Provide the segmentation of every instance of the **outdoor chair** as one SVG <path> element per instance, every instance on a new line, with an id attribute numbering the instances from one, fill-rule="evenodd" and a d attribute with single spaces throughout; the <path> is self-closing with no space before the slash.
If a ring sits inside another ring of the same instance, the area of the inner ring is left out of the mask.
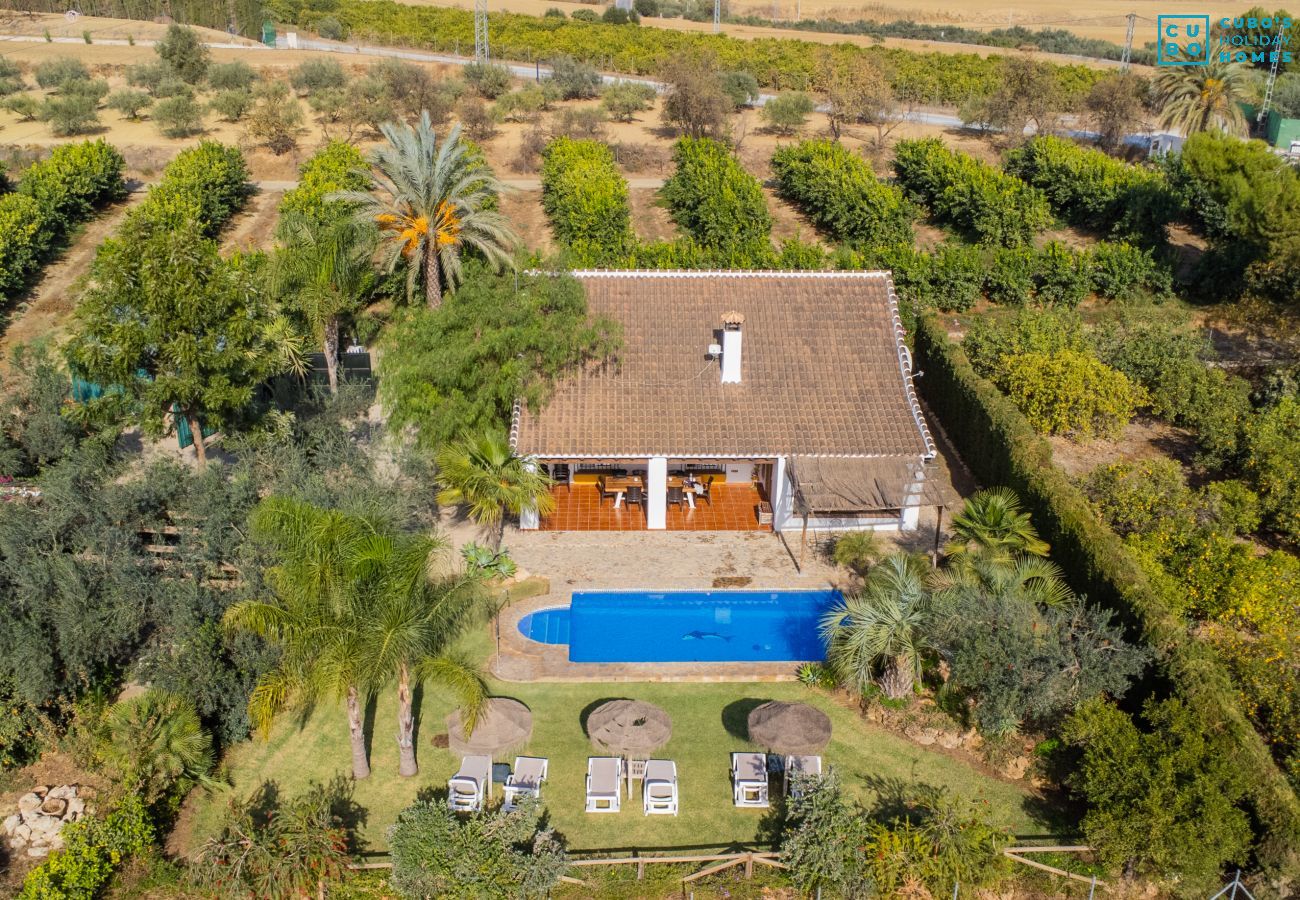
<path id="1" fill-rule="evenodd" d="M 685 498 L 683 488 L 679 486 L 675 486 L 667 488 L 667 494 L 666 503 L 672 505 L 680 505 L 685 503 Z"/>
<path id="2" fill-rule="evenodd" d="M 697 490 L 697 499 L 705 501 L 711 506 L 711 488 L 714 480 L 714 476 L 709 476 L 701 482 L 701 486 Z"/>
<path id="3" fill-rule="evenodd" d="M 542 782 L 546 780 L 548 771 L 548 762 L 547 758 L 523 757 L 516 757 L 513 770 L 506 780 L 504 788 L 504 809 L 513 810 L 518 804 L 519 799 L 528 796 L 540 797 Z"/>
<path id="4" fill-rule="evenodd" d="M 630 506 L 631 504 L 644 505 L 644 493 L 643 488 L 639 485 L 628 485 L 624 500 L 625 504 Z"/>
<path id="5" fill-rule="evenodd" d="M 812 756 L 790 755 L 785 757 L 783 771 L 784 792 L 791 796 L 799 796 L 799 792 L 794 787 L 795 776 L 812 776 L 819 777 L 823 774 L 822 760 L 821 756 Z"/>
<path id="6" fill-rule="evenodd" d="M 550 476 L 553 482 L 557 485 L 563 484 L 566 488 L 566 491 L 571 492 L 572 487 L 571 480 L 571 471 L 569 465 L 565 464 L 552 464 L 550 468 Z"/>
<path id="7" fill-rule="evenodd" d="M 489 756 L 468 756 L 462 758 L 460 770 L 448 780 L 448 803 L 451 809 L 457 811 L 474 811 L 483 809 L 488 799 L 491 787 L 492 761 Z"/>
<path id="8" fill-rule="evenodd" d="M 664 760 L 651 760 L 647 762 L 643 784 L 643 811 L 645 815 L 657 814 L 677 816 L 678 812 L 678 786 L 675 762 Z"/>
<path id="9" fill-rule="evenodd" d="M 607 483 L 605 477 L 601 476 L 596 482 L 599 493 L 599 499 L 602 504 L 608 498 L 613 498 L 617 500 L 618 492 L 607 489 Z"/>
<path id="10" fill-rule="evenodd" d="M 733 784 L 733 804 L 738 807 L 754 807 L 765 808 L 769 806 L 767 761 L 764 753 L 731 753 L 731 772 Z"/>
<path id="11" fill-rule="evenodd" d="M 586 781 L 586 811 L 596 813 L 618 813 L 621 809 L 621 785 L 623 774 L 622 759 L 618 757 L 590 757 L 588 761 L 588 769 Z"/>

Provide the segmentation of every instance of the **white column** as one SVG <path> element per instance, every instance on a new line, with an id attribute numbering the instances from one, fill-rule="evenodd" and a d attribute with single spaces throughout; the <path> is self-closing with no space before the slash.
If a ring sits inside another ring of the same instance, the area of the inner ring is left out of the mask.
<path id="1" fill-rule="evenodd" d="M 653 457 L 648 460 L 648 469 L 646 503 L 647 528 L 651 530 L 666 530 L 666 522 L 667 459 L 663 457 Z"/>
<path id="2" fill-rule="evenodd" d="M 519 518 L 519 526 L 521 530 L 535 530 L 539 528 L 539 515 L 536 506 L 528 506 L 521 510 Z M 525 464 L 525 468 L 530 472 L 535 472 L 537 469 L 537 464 L 535 460 L 530 459 Z"/>
<path id="3" fill-rule="evenodd" d="M 773 513 L 773 530 L 778 532 L 782 530 L 784 519 L 783 505 L 787 502 L 786 493 L 786 459 L 783 455 L 776 459 L 773 469 L 770 498 L 769 498 Z"/>
<path id="4" fill-rule="evenodd" d="M 918 467 L 912 481 L 906 486 L 904 504 L 900 519 L 900 529 L 904 531 L 913 531 L 919 527 L 919 516 L 925 476 L 923 467 Z"/>

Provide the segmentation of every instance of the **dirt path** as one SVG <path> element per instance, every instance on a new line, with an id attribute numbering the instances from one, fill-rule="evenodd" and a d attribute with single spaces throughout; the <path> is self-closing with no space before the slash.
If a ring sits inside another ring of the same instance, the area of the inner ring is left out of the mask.
<path id="1" fill-rule="evenodd" d="M 269 248 L 272 242 L 273 231 L 277 221 L 280 202 L 284 195 L 284 190 L 268 189 L 267 185 L 277 182 L 267 182 L 259 185 L 260 191 L 251 198 L 227 226 L 222 238 L 222 253 L 234 251 L 246 252 Z"/>
<path id="2" fill-rule="evenodd" d="M 144 199 L 145 191 L 141 189 L 131 194 L 126 200 L 106 210 L 86 225 L 63 255 L 46 267 L 42 278 L 33 288 L 27 299 L 8 313 L 0 341 L 0 369 L 8 368 L 11 349 L 23 343 L 29 343 L 39 338 L 53 337 L 57 342 L 75 305 L 77 282 L 89 272 L 99 246 L 116 231 L 129 208 Z"/>

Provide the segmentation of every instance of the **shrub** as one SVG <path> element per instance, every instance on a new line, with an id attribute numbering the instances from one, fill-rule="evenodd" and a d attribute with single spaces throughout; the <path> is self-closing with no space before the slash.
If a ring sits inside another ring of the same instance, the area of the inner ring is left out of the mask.
<path id="1" fill-rule="evenodd" d="M 780 134 L 788 135 L 801 131 L 806 124 L 807 118 L 814 110 L 814 104 L 810 96 L 802 92 L 783 93 L 768 101 L 762 108 L 762 117 L 771 129 Z"/>
<path id="2" fill-rule="evenodd" d="M 1177 211 L 1177 203 L 1162 174 L 1154 169 L 1131 165 L 1115 159 L 1096 149 L 1082 147 L 1067 139 L 1049 135 L 1039 135 L 1006 154 L 1005 169 L 1043 192 L 1054 211 L 1072 224 L 1150 245 L 1164 243 L 1164 226 Z"/>
<path id="3" fill-rule="evenodd" d="M 20 122 L 33 121 L 41 117 L 44 107 L 43 103 L 36 95 L 25 93 L 6 97 L 1 105 L 6 109 L 18 116 Z"/>
<path id="4" fill-rule="evenodd" d="M 1009 323 L 998 321 L 990 317 L 981 317 L 974 323 L 962 342 L 962 348 L 976 371 L 984 377 L 997 381 L 1008 358 L 1026 353 L 1053 354 L 1068 350 L 1082 352 L 1088 350 L 1079 315 L 1072 311 L 1027 309 L 1019 311 Z"/>
<path id="5" fill-rule="evenodd" d="M 496 119 L 491 109 L 479 97 L 467 97 L 461 101 L 458 107 L 457 114 L 459 120 L 470 138 L 476 141 L 488 141 L 497 134 Z"/>
<path id="6" fill-rule="evenodd" d="M 494 100 L 510 91 L 513 78 L 509 69 L 504 66 L 487 62 L 473 62 L 463 67 L 464 79 L 483 99 Z"/>
<path id="7" fill-rule="evenodd" d="M 1036 255 L 1034 276 L 1035 294 L 1038 301 L 1044 304 L 1073 308 L 1077 307 L 1089 294 L 1092 284 L 1090 260 L 1086 254 L 1073 251 L 1059 242 L 1054 241 L 1049 243 Z"/>
<path id="8" fill-rule="evenodd" d="M 986 269 L 984 254 L 978 248 L 963 244 L 950 242 L 942 245 L 930 256 L 928 304 L 946 311 L 964 311 L 973 307 L 980 297 Z"/>
<path id="9" fill-rule="evenodd" d="M 707 137 L 722 139 L 727 136 L 729 117 L 735 112 L 735 100 L 724 91 L 715 61 L 703 56 L 672 58 L 664 67 L 660 77 L 667 86 L 662 111 L 663 121 L 687 136 L 696 138 Z"/>
<path id="10" fill-rule="evenodd" d="M 204 109 L 191 95 L 182 94 L 160 100 L 154 107 L 151 116 L 161 134 L 166 137 L 175 139 L 187 137 L 200 133 L 204 130 Z"/>
<path id="11" fill-rule="evenodd" d="M 1090 355 L 1076 351 L 1063 351 L 1054 355 L 1031 353 L 1005 359 L 1000 383 L 1034 428 L 1047 434 L 1062 434 L 1085 439 L 1094 436 L 1109 438 L 1117 437 L 1130 420 L 1144 397 L 1142 390 L 1123 375 Z"/>
<path id="12" fill-rule="evenodd" d="M 580 21 L 586 23 L 595 23 L 600 21 L 600 17 L 593 11 L 588 9 L 579 9 L 573 11 L 570 18 L 576 21 Z"/>
<path id="13" fill-rule="evenodd" d="M 40 204 L 25 195 L 11 193 L 0 196 L 0 293 L 10 296 L 24 285 L 37 266 L 48 245 L 44 235 L 46 221 Z"/>
<path id="14" fill-rule="evenodd" d="M 314 29 L 323 39 L 339 41 L 344 40 L 347 35 L 345 28 L 339 20 L 332 16 L 324 16 L 314 21 Z"/>
<path id="15" fill-rule="evenodd" d="M 26 86 L 21 67 L 7 58 L 0 57 L 0 96 L 5 96 L 25 90 Z"/>
<path id="16" fill-rule="evenodd" d="M 169 81 L 178 81 L 163 63 L 143 63 L 127 67 L 126 72 L 127 83 L 131 86 L 145 89 L 152 96 L 156 98 L 164 95 L 159 93 L 160 86 Z"/>
<path id="17" fill-rule="evenodd" d="M 836 141 L 815 140 L 777 149 L 772 158 L 772 168 L 781 194 L 799 207 L 820 228 L 835 239 L 856 247 L 880 244 L 909 244 L 913 241 L 912 221 L 915 211 L 904 199 L 900 190 L 877 179 L 864 161 Z"/>
<path id="18" fill-rule="evenodd" d="M 337 61 L 329 59 L 310 59 L 298 65 L 290 75 L 290 83 L 295 90 L 305 95 L 325 90 L 343 88 L 347 82 L 347 76 L 343 68 Z"/>
<path id="19" fill-rule="evenodd" d="M 625 81 L 612 84 L 604 89 L 601 99 L 602 107 L 612 120 L 623 122 L 632 122 L 637 114 L 651 108 L 657 93 L 654 88 L 646 84 Z"/>
<path id="20" fill-rule="evenodd" d="M 248 114 L 245 126 L 245 134 L 255 145 L 262 146 L 278 156 L 296 148 L 299 137 L 307 131 L 303 126 L 304 116 L 300 102 L 283 82 L 267 82 L 262 85 L 255 98 L 254 106 Z"/>
<path id="21" fill-rule="evenodd" d="M 210 141 L 202 141 L 198 146 L 182 151 L 166 167 L 158 184 L 152 187 L 144 202 L 129 212 L 122 230 L 123 239 L 137 243 L 140 236 L 156 228 L 176 229 L 195 228 L 206 237 L 213 237 L 241 205 L 251 191 L 246 164 L 238 149 Z"/>
<path id="22" fill-rule="evenodd" d="M 626 180 L 616 171 L 612 152 L 608 146 L 592 141 L 577 141 L 567 138 L 559 138 L 547 145 L 543 155 L 542 176 L 542 202 L 557 239 L 568 248 L 580 265 L 612 265 L 629 254 L 635 242 L 631 229 Z"/>
<path id="23" fill-rule="evenodd" d="M 750 106 L 760 98 L 760 89 L 756 78 L 750 73 L 746 71 L 730 71 L 722 73 L 718 76 L 719 85 L 722 91 L 730 100 L 734 111 L 745 107 Z"/>
<path id="24" fill-rule="evenodd" d="M 419 802 L 401 811 L 388 836 L 393 858 L 392 885 L 406 898 L 464 895 L 471 885 L 474 896 L 482 898 L 546 897 L 558 883 L 568 864 L 561 840 L 545 825 L 543 808 L 537 798 L 528 798 L 512 811 L 478 812 L 461 817 L 442 802 Z"/>
<path id="25" fill-rule="evenodd" d="M 96 129 L 100 124 L 97 111 L 97 103 L 89 97 L 74 95 L 51 97 L 44 102 L 40 117 L 46 120 L 53 136 L 70 136 L 88 133 Z"/>
<path id="26" fill-rule="evenodd" d="M 1212 481 L 1203 487 L 1201 493 L 1201 503 L 1204 514 L 1210 521 L 1233 534 L 1250 535 L 1256 532 L 1262 523 L 1262 508 L 1260 498 L 1247 484 L 1239 480 Z"/>
<path id="27" fill-rule="evenodd" d="M 805 243 L 793 237 L 782 242 L 775 260 L 775 267 L 782 270 L 801 271 L 815 271 L 825 269 L 828 259 L 826 251 L 820 246 L 814 243 Z"/>
<path id="28" fill-rule="evenodd" d="M 175 75 L 188 84 L 196 85 L 203 81 L 207 73 L 211 55 L 199 38 L 198 34 L 191 28 L 176 24 L 170 24 L 163 38 L 155 47 L 157 54 Z"/>
<path id="29" fill-rule="evenodd" d="M 65 825 L 61 832 L 64 842 L 64 849 L 51 855 L 45 862 L 29 873 L 18 896 L 20 900 L 83 900 L 97 896 L 112 877 L 115 870 L 128 858 L 143 851 L 154 842 L 154 830 L 142 802 L 136 797 L 127 797 L 118 807 L 103 817 L 88 816 L 77 822 Z"/>
<path id="30" fill-rule="evenodd" d="M 1171 291 L 1171 276 L 1167 268 L 1158 263 L 1149 249 L 1143 249 L 1127 243 L 1102 242 L 1093 248 L 1091 254 L 1091 272 L 1093 287 L 1097 294 L 1108 299 L 1131 300 L 1147 295 L 1165 295 Z"/>
<path id="31" fill-rule="evenodd" d="M 895 148 L 894 170 L 903 189 L 913 198 L 927 205 L 936 217 L 969 233 L 983 243 L 1017 246 L 1029 244 L 1035 234 L 1050 224 L 1050 215 L 1045 197 L 1024 183 L 962 153 L 948 149 L 939 138 L 899 141 Z"/>
<path id="32" fill-rule="evenodd" d="M 548 79 L 559 91 L 562 98 L 567 100 L 576 99 L 588 99 L 598 96 L 601 83 L 601 76 L 593 66 L 577 60 L 570 56 L 563 55 L 551 60 L 551 73 Z"/>
<path id="33" fill-rule="evenodd" d="M 280 215 L 306 218 L 311 223 L 326 224 L 339 220 L 350 214 L 350 207 L 346 202 L 326 199 L 335 192 L 365 190 L 369 184 L 367 163 L 363 155 L 351 144 L 341 141 L 331 141 L 300 166 L 298 185 L 285 194 L 280 203 Z"/>
<path id="34" fill-rule="evenodd" d="M 1120 535 L 1148 533 L 1162 528 L 1171 533 L 1187 533 L 1195 527 L 1195 498 L 1187 485 L 1180 465 L 1172 459 L 1159 458 L 1134 462 L 1113 463 L 1095 468 L 1083 482 L 1082 489 L 1106 523 Z"/>
<path id="35" fill-rule="evenodd" d="M 552 19 L 563 19 L 567 18 L 565 12 L 561 9 L 554 7 L 550 7 L 543 13 L 543 18 Z"/>
<path id="36" fill-rule="evenodd" d="M 985 276 L 983 288 L 989 299 L 997 303 L 1024 307 L 1029 303 L 1034 289 L 1034 276 L 1036 269 L 1036 256 L 1032 249 L 1025 247 L 996 248 L 993 253 Z"/>
<path id="37" fill-rule="evenodd" d="M 123 117 L 132 120 L 138 120 L 141 112 L 149 107 L 153 102 L 147 92 L 124 89 L 115 92 L 107 98 L 107 106 L 121 113 Z"/>
<path id="38" fill-rule="evenodd" d="M 639 16 L 646 17 L 655 17 L 660 15 L 660 9 L 658 0 L 634 0 L 633 7 Z"/>
<path id="39" fill-rule="evenodd" d="M 615 6 L 610 6 L 606 8 L 601 16 L 601 21 L 608 24 L 617 25 L 638 24 L 638 17 L 634 11 L 625 10 Z"/>
<path id="40" fill-rule="evenodd" d="M 208 67 L 207 78 L 209 86 L 215 91 L 222 91 L 242 89 L 251 89 L 257 79 L 256 71 L 247 63 L 240 60 L 223 63 L 214 63 Z"/>
<path id="41" fill-rule="evenodd" d="M 90 80 L 90 72 L 80 60 L 70 57 L 56 57 L 39 63 L 35 71 L 36 82 L 40 88 L 61 91 L 68 85 Z"/>
<path id="42" fill-rule="evenodd" d="M 603 109 L 598 107 L 583 107 L 581 108 L 567 108 L 560 111 L 555 117 L 552 123 L 552 132 L 557 136 L 581 139 L 600 139 L 604 134 L 606 119 Z"/>
<path id="43" fill-rule="evenodd" d="M 63 96 L 70 98 L 85 98 L 97 106 L 109 93 L 110 89 L 108 83 L 103 79 L 93 79 L 85 81 L 73 82 L 65 85 L 61 92 Z"/>
<path id="44" fill-rule="evenodd" d="M 209 109 L 221 116 L 223 120 L 231 123 L 240 121 L 254 105 L 254 97 L 252 91 L 244 89 L 232 89 L 218 92 L 209 102 Z"/>
<path id="45" fill-rule="evenodd" d="M 679 140 L 674 148 L 675 171 L 662 188 L 661 194 L 675 220 L 701 247 L 725 260 L 728 267 L 753 267 L 755 259 L 768 259 L 771 255 L 771 219 L 759 181 L 748 173 L 725 145 L 707 138 L 694 139 L 687 137 Z"/>
<path id="46" fill-rule="evenodd" d="M 1258 494 L 1267 525 L 1295 544 L 1300 544 L 1300 396 L 1293 395 L 1284 398 L 1275 405 L 1260 412 L 1246 423 L 1243 436 L 1244 472 Z"/>

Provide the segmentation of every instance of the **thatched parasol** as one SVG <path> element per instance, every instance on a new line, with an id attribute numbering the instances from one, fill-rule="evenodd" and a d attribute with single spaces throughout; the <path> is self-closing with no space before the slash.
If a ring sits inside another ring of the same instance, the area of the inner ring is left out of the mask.
<path id="1" fill-rule="evenodd" d="M 832 732 L 831 720 L 824 712 L 804 703 L 777 701 L 770 701 L 755 708 L 748 716 L 748 729 L 750 740 L 775 753 L 797 755 L 812 754 L 821 751 L 829 742 Z"/>
<path id="2" fill-rule="evenodd" d="M 594 745 L 606 751 L 618 754 L 647 754 L 667 743 L 672 734 L 671 719 L 665 710 L 646 702 L 622 699 L 610 701 L 600 706 L 589 715 L 587 722 L 588 735 Z"/>
<path id="3" fill-rule="evenodd" d="M 446 720 L 448 731 L 449 749 L 457 755 L 493 755 L 526 744 L 532 733 L 532 713 L 522 702 L 511 698 L 490 698 L 471 735 L 464 734 L 463 719 L 459 710 L 448 716 Z"/>

